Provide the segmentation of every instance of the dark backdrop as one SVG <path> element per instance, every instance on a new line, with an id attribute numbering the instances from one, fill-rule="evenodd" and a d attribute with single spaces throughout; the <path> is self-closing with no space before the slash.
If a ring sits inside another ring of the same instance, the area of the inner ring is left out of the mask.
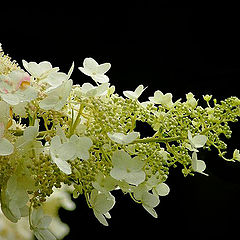
<path id="1" fill-rule="evenodd" d="M 111 6 L 92 2 L 85 6 L 81 4 L 73 6 L 58 6 L 54 8 L 34 6 L 28 7 L 1 9 L 1 23 L 0 40 L 6 52 L 20 63 L 22 59 L 39 62 L 45 60 L 49 61 L 55 66 L 59 66 L 61 71 L 67 72 L 73 60 L 76 67 L 72 77 L 75 83 L 81 84 L 91 79 L 78 72 L 77 67 L 82 65 L 84 57 L 93 57 L 99 62 L 110 62 L 112 67 L 108 75 L 119 94 L 124 90 L 135 89 L 140 83 L 149 88 L 141 96 L 143 102 L 158 89 L 165 93 L 172 92 L 175 101 L 180 98 L 185 98 L 185 93 L 192 92 L 199 98 L 204 94 L 212 94 L 219 99 L 231 96 L 239 96 L 240 59 L 239 36 L 239 29 L 240 17 L 238 9 L 234 7 L 219 6 L 211 7 L 180 7 L 167 4 L 153 4 L 142 1 L 134 1 L 130 4 L 124 4 L 114 0 Z M 62 220 L 67 222 L 71 228 L 71 233 L 65 240 L 74 240 L 86 236 L 111 237 L 138 238 L 143 236 L 161 238 L 178 236 L 187 239 L 225 237 L 238 233 L 240 211 L 239 207 L 240 197 L 240 163 L 228 163 L 218 158 L 216 151 L 203 155 L 206 160 L 208 177 L 198 175 L 191 177 L 184 178 L 181 173 L 181 169 L 171 170 L 168 182 L 171 189 L 169 196 L 161 198 L 161 202 L 157 209 L 159 219 L 152 218 L 141 206 L 136 204 L 128 197 L 116 192 L 117 203 L 111 213 L 110 227 L 104 227 L 98 223 L 82 197 L 75 201 L 79 203 L 76 211 L 70 212 L 60 209 Z M 238 123 L 233 125 L 234 131 L 232 140 L 228 142 L 230 151 L 240 147 L 238 140 L 240 131 L 237 127 Z M 144 131 L 148 135 L 148 128 Z"/>

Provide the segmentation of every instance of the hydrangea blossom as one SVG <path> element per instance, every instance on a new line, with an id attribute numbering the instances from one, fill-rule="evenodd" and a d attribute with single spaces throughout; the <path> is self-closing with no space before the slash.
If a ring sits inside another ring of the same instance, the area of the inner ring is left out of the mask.
<path id="1" fill-rule="evenodd" d="M 130 99 L 137 100 L 146 88 L 145 89 L 143 85 L 139 85 L 134 91 L 123 91 L 123 95 Z"/>
<path id="2" fill-rule="evenodd" d="M 233 153 L 233 160 L 240 161 L 240 154 L 238 149 L 235 149 Z"/>
<path id="3" fill-rule="evenodd" d="M 158 90 L 154 92 L 154 96 L 153 97 L 149 97 L 149 99 L 152 103 L 156 104 L 160 104 L 170 109 L 173 105 L 172 98 L 172 94 L 170 93 L 163 94 L 161 91 Z"/>
<path id="4" fill-rule="evenodd" d="M 192 167 L 194 171 L 205 175 L 207 176 L 209 175 L 203 172 L 206 168 L 206 165 L 204 161 L 200 160 L 198 160 L 197 155 L 196 151 L 195 153 L 194 151 L 192 154 Z"/>
<path id="5" fill-rule="evenodd" d="M 158 171 L 156 174 L 151 176 L 146 183 L 146 185 L 148 189 L 148 190 L 152 190 L 153 193 L 160 196 L 167 196 L 169 194 L 170 190 L 169 186 L 165 183 L 163 182 L 159 179 L 160 177 Z"/>
<path id="6" fill-rule="evenodd" d="M 113 141 L 120 144 L 127 144 L 131 143 L 135 140 L 140 137 L 140 133 L 138 132 L 131 132 L 127 134 L 120 133 L 116 133 L 110 134 L 112 133 L 107 133 L 108 137 Z"/>
<path id="7" fill-rule="evenodd" d="M 195 135 L 193 138 L 191 133 L 188 129 L 188 138 L 190 145 L 189 147 L 188 145 L 189 150 L 193 151 L 198 152 L 197 148 L 201 148 L 205 145 L 207 141 L 207 137 L 204 135 Z"/>
<path id="8" fill-rule="evenodd" d="M 0 97 L 7 103 L 11 105 L 16 105 L 20 103 L 21 102 L 28 102 L 36 98 L 37 96 L 37 90 L 30 86 L 30 77 L 27 73 L 22 70 L 15 70 L 6 75 L 0 75 Z"/>
<path id="9" fill-rule="evenodd" d="M 31 228 L 34 234 L 38 240 L 56 240 L 56 237 L 50 232 L 48 228 L 51 222 L 51 217 L 44 215 L 44 213 L 41 207 L 39 208 L 34 208 L 32 212 L 31 219 Z"/>
<path id="10" fill-rule="evenodd" d="M 75 153 L 75 146 L 69 142 L 62 143 L 61 140 L 60 136 L 57 135 L 52 138 L 50 148 L 50 154 L 51 158 L 56 165 L 57 165 L 60 170 L 67 174 L 71 174 L 71 167 L 67 160 L 71 160 L 74 157 Z"/>
<path id="11" fill-rule="evenodd" d="M 25 188 L 19 182 L 16 176 L 11 176 L 8 181 L 6 189 L 1 191 L 1 207 L 3 212 L 8 219 L 13 222 L 16 223 L 20 218 L 28 215 L 28 208 L 26 204 L 28 201 L 28 195 Z"/>
<path id="12" fill-rule="evenodd" d="M 36 120 L 34 126 L 30 126 L 25 129 L 22 136 L 18 139 L 17 140 L 15 145 L 19 150 L 28 151 L 34 149 L 36 152 L 41 151 L 42 147 L 43 147 L 41 142 L 36 140 L 37 137 L 39 133 L 39 124 L 38 120 Z"/>
<path id="13" fill-rule="evenodd" d="M 39 80 L 41 80 L 47 77 L 50 73 L 55 72 L 56 72 L 60 69 L 57 67 L 53 68 L 51 63 L 47 61 L 43 61 L 39 63 L 33 62 L 28 62 L 24 60 L 22 62 L 25 69 L 35 78 Z"/>
<path id="14" fill-rule="evenodd" d="M 143 171 L 144 161 L 142 161 L 140 157 L 136 156 L 138 157 L 131 158 L 131 156 L 123 150 L 116 150 L 113 154 L 112 159 L 113 167 L 110 173 L 110 175 L 114 178 L 118 180 L 123 180 L 130 184 L 137 185 L 141 184 L 145 179 L 145 172 Z"/>
<path id="15" fill-rule="evenodd" d="M 46 82 L 49 86 L 46 90 L 46 92 L 48 92 L 56 88 L 62 84 L 63 83 L 69 80 L 73 71 L 74 67 L 74 63 L 73 61 L 71 68 L 69 70 L 68 74 L 66 74 L 62 72 L 51 71 L 47 76 L 47 77 L 42 80 L 42 82 Z"/>
<path id="16" fill-rule="evenodd" d="M 94 189 L 91 193 L 90 199 L 90 203 L 93 210 L 95 216 L 99 221 L 101 223 L 106 226 L 108 226 L 108 222 L 107 222 L 106 218 L 111 218 L 111 216 L 109 213 L 109 212 L 113 207 L 115 204 L 115 200 L 114 196 L 110 193 L 101 193 Z"/>
<path id="17" fill-rule="evenodd" d="M 70 93 L 72 86 L 73 83 L 72 80 L 70 80 L 63 82 L 61 85 L 47 92 L 47 96 L 42 100 L 41 100 L 39 104 L 40 108 L 44 109 L 45 110 L 54 110 L 58 111 L 62 109 L 66 103 Z"/>
<path id="18" fill-rule="evenodd" d="M 109 78 L 104 74 L 110 69 L 111 65 L 110 63 L 104 63 L 99 65 L 93 58 L 85 58 L 83 62 L 83 67 L 79 67 L 79 70 L 86 75 L 91 77 L 96 83 L 105 83 L 109 81 Z"/>
<path id="19" fill-rule="evenodd" d="M 191 92 L 187 94 L 186 93 L 186 97 L 187 101 L 186 100 L 187 105 L 191 107 L 191 108 L 195 108 L 197 106 L 198 102 L 194 97 L 194 96 Z"/>
<path id="20" fill-rule="evenodd" d="M 80 91 L 83 96 L 88 97 L 94 97 L 106 95 L 110 85 L 109 83 L 103 83 L 100 85 L 96 87 L 89 83 L 84 83 L 82 86 Z"/>
<path id="21" fill-rule="evenodd" d="M 71 136 L 69 140 L 69 144 L 72 144 L 74 148 L 74 158 L 79 157 L 77 158 L 85 160 L 89 159 L 90 155 L 89 154 L 89 150 L 90 148 L 93 144 L 92 140 L 88 137 L 79 137 L 75 134 Z"/>
<path id="22" fill-rule="evenodd" d="M 153 194 L 148 191 L 146 186 L 142 184 L 138 186 L 134 189 L 134 198 L 135 196 L 136 200 L 139 200 L 146 211 L 152 215 L 153 217 L 157 218 L 158 216 L 155 210 L 154 209 L 160 202 L 159 198 L 157 195 Z"/>

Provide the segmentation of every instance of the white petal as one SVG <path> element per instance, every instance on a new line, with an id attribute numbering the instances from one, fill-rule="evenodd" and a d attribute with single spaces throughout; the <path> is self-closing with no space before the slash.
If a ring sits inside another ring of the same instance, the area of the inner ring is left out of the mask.
<path id="1" fill-rule="evenodd" d="M 78 69 L 83 73 L 88 76 L 91 76 L 92 74 L 92 72 L 88 69 L 82 68 L 84 67 L 79 67 Z"/>
<path id="2" fill-rule="evenodd" d="M 200 160 L 197 160 L 197 170 L 198 172 L 202 172 L 206 169 L 206 165 L 204 161 Z"/>
<path id="3" fill-rule="evenodd" d="M 130 99 L 136 100 L 138 97 L 136 93 L 132 91 L 123 91 L 123 95 L 126 97 Z"/>
<path id="4" fill-rule="evenodd" d="M 155 218 L 159 217 L 158 216 L 155 210 L 151 207 L 147 205 L 143 204 L 144 209 L 149 213 Z"/>
<path id="5" fill-rule="evenodd" d="M 59 100 L 59 96 L 52 94 L 48 96 L 44 99 L 39 102 L 40 109 L 41 108 L 45 110 L 48 110 L 53 109 L 58 102 Z"/>
<path id="6" fill-rule="evenodd" d="M 105 226 L 108 226 L 108 221 L 107 223 L 106 219 L 103 214 L 100 213 L 96 211 L 94 211 L 94 214 L 96 218 L 97 218 L 99 222 Z"/>
<path id="7" fill-rule="evenodd" d="M 164 183 L 160 183 L 162 184 L 158 184 L 156 188 L 156 190 L 159 196 L 165 196 L 169 194 L 170 190 L 169 186 L 166 184 Z"/>
<path id="8" fill-rule="evenodd" d="M 207 141 L 207 137 L 204 135 L 197 135 L 193 137 L 192 140 L 193 145 L 197 148 L 200 148 L 204 146 Z"/>
<path id="9" fill-rule="evenodd" d="M 59 157 L 63 160 L 70 160 L 75 154 L 75 148 L 74 144 L 70 142 L 65 142 L 67 143 L 62 144 L 58 151 L 59 155 Z"/>
<path id="10" fill-rule="evenodd" d="M 32 141 L 36 138 L 38 134 L 39 126 L 37 125 L 35 126 L 30 126 L 25 129 L 23 135 L 25 140 L 28 141 Z"/>
<path id="11" fill-rule="evenodd" d="M 91 139 L 87 137 L 79 137 L 75 143 L 76 145 L 76 155 L 81 159 L 85 160 L 89 159 L 89 150 L 93 143 Z"/>
<path id="12" fill-rule="evenodd" d="M 109 63 L 103 63 L 105 64 L 100 64 L 97 68 L 97 73 L 100 74 L 104 74 L 111 68 L 111 64 Z"/>
<path id="13" fill-rule="evenodd" d="M 71 174 L 72 170 L 71 172 L 71 165 L 67 162 L 59 158 L 54 158 L 53 160 L 61 171 L 68 175 Z"/>
<path id="14" fill-rule="evenodd" d="M 131 172 L 127 173 L 126 171 L 126 176 L 124 178 L 125 181 L 130 184 L 136 185 L 136 186 L 142 183 L 143 182 L 144 182 L 146 175 L 144 171 L 142 170 L 143 171 Z"/>
<path id="15" fill-rule="evenodd" d="M 6 93 L 8 94 L 2 94 L 1 96 L 3 100 L 7 103 L 11 105 L 16 105 L 20 103 L 19 99 L 17 95 L 10 93 Z"/>
<path id="16" fill-rule="evenodd" d="M 109 82 L 109 78 L 105 75 L 101 74 L 97 74 L 95 75 L 91 75 L 92 79 L 96 82 L 102 83 L 106 83 Z"/>
<path id="17" fill-rule="evenodd" d="M 0 122 L 0 139 L 2 139 L 4 135 L 5 127 L 3 122 Z"/>
<path id="18" fill-rule="evenodd" d="M 87 69 L 92 72 L 96 72 L 97 71 L 97 67 L 99 66 L 97 62 L 92 58 L 85 58 L 83 64 L 84 68 Z"/>
<path id="19" fill-rule="evenodd" d="M 12 154 L 14 150 L 14 148 L 11 142 L 8 140 L 4 138 L 1 138 L 0 141 L 0 156 L 4 156 Z"/>
<path id="20" fill-rule="evenodd" d="M 139 96 L 142 94 L 142 93 L 146 88 L 145 89 L 143 85 L 139 85 L 135 90 L 136 95 Z"/>

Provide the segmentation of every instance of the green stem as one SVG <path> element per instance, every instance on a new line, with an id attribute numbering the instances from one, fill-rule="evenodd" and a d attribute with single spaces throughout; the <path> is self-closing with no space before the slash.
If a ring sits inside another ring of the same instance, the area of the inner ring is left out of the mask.
<path id="1" fill-rule="evenodd" d="M 142 143 L 146 143 L 157 142 L 161 142 L 165 143 L 170 142 L 181 140 L 185 140 L 184 139 L 183 137 L 168 137 L 166 138 L 162 137 L 164 138 L 160 137 L 159 138 L 153 137 L 147 137 L 149 138 L 138 139 L 134 141 L 131 143 L 129 144 Z"/>
<path id="2" fill-rule="evenodd" d="M 72 126 L 70 130 L 70 134 L 68 135 L 72 136 L 73 135 L 76 128 L 80 122 L 81 119 L 80 118 L 85 105 L 83 104 L 81 104 L 79 109 L 78 114 L 75 120 L 75 121 Z"/>

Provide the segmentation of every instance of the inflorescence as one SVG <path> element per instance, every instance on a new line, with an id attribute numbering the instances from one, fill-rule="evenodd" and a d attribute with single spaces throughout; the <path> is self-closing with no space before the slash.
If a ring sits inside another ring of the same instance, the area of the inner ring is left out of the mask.
<path id="1" fill-rule="evenodd" d="M 74 199 L 83 194 L 89 206 L 98 220 L 104 225 L 108 225 L 109 211 L 113 208 L 115 201 L 113 191 L 119 190 L 128 195 L 136 202 L 142 205 L 153 217 L 158 217 L 154 208 L 160 203 L 160 197 L 167 196 L 170 190 L 166 182 L 170 167 L 181 166 L 184 176 L 200 173 L 205 175 L 206 163 L 198 158 L 198 153 L 201 148 L 209 150 L 213 148 L 217 149 L 220 157 L 227 161 L 240 161 L 240 155 L 239 150 L 235 150 L 231 159 L 225 157 L 227 145 L 221 138 L 223 134 L 227 138 L 231 138 L 231 131 L 228 123 L 237 121 L 240 114 L 240 100 L 236 97 L 231 97 L 219 102 L 210 95 L 202 96 L 206 103 L 205 107 L 199 106 L 198 101 L 191 92 L 186 95 L 186 99 L 174 101 L 171 93 L 164 94 L 158 90 L 145 102 L 139 102 L 139 97 L 146 88 L 142 85 L 138 86 L 134 91 L 124 91 L 122 97 L 115 92 L 115 87 L 110 85 L 106 72 L 112 67 L 109 63 L 99 64 L 92 58 L 86 58 L 79 70 L 94 80 L 95 84 L 87 83 L 74 85 L 70 78 L 74 68 L 74 63 L 67 74 L 60 72 L 58 67 L 53 67 L 50 62 L 44 61 L 39 63 L 22 61 L 24 69 L 20 68 L 17 63 L 4 54 L 0 45 L 0 196 L 2 213 L 11 221 L 15 223 L 23 217 L 28 217 L 30 228 L 38 239 L 53 240 L 57 238 L 47 229 L 52 219 L 44 213 L 42 207 L 54 191 L 64 185 L 72 186 Z M 153 136 L 141 138 L 141 133 L 135 130 L 138 122 L 143 122 L 151 126 L 154 132 Z"/>

